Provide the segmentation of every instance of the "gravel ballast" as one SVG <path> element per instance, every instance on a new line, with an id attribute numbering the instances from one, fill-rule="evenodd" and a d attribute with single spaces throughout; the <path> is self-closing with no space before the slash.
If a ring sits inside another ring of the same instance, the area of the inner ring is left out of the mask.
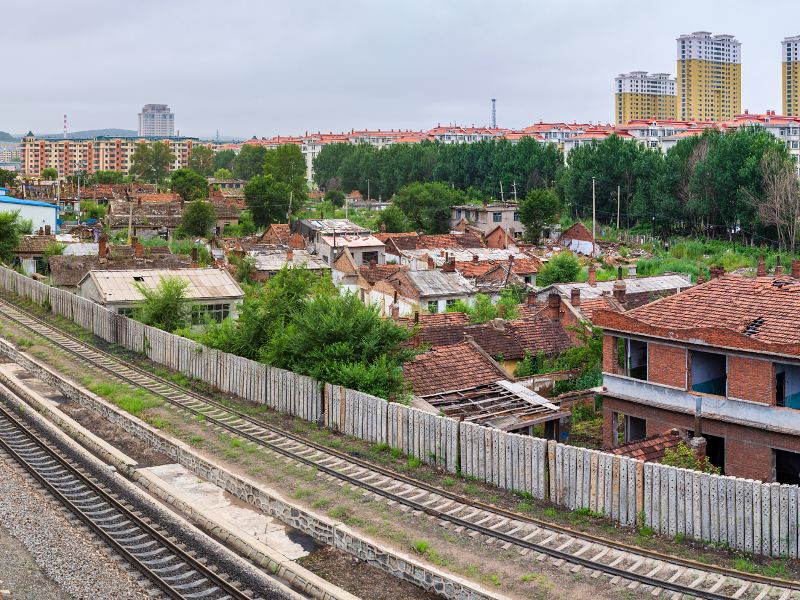
<path id="1" fill-rule="evenodd" d="M 144 600 L 149 598 L 146 592 L 124 567 L 119 564 L 106 550 L 99 547 L 100 542 L 93 540 L 88 532 L 70 521 L 56 502 L 23 476 L 11 463 L 7 455 L 0 452 L 0 522 L 24 547 L 44 573 L 64 591 L 60 596 L 52 586 L 50 590 L 40 590 L 36 596 L 37 600 L 71 598 L 91 600 Z M 4 575 L 5 584 L 10 587 L 11 578 Z M 12 598 L 25 597 L 17 594 L 11 588 Z"/>

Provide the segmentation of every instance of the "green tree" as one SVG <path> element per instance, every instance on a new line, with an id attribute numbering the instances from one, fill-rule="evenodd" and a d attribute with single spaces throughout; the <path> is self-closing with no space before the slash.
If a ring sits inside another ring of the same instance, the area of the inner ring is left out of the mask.
<path id="1" fill-rule="evenodd" d="M 190 201 L 208 197 L 208 184 L 206 178 L 191 169 L 177 169 L 171 174 L 170 181 L 170 188 L 173 192 L 177 193 L 186 201 Z"/>
<path id="2" fill-rule="evenodd" d="M 66 244 L 61 243 L 53 241 L 49 243 L 43 252 L 43 259 L 45 274 L 50 272 L 50 257 L 63 255 L 64 251 L 66 247 Z"/>
<path id="3" fill-rule="evenodd" d="M 118 171 L 108 170 L 101 170 L 95 172 L 92 176 L 93 181 L 98 184 L 120 184 L 124 182 L 124 173 Z"/>
<path id="4" fill-rule="evenodd" d="M 215 170 L 213 176 L 215 179 L 222 180 L 226 180 L 233 179 L 234 176 L 232 171 L 226 168 L 220 168 Z"/>
<path id="5" fill-rule="evenodd" d="M 326 192 L 324 197 L 324 201 L 330 203 L 333 207 L 338 208 L 344 207 L 345 199 L 345 195 L 341 190 L 333 189 Z"/>
<path id="6" fill-rule="evenodd" d="M 210 231 L 215 224 L 216 218 L 214 207 L 210 202 L 203 200 L 194 200 L 186 205 L 183 212 L 182 221 L 182 228 L 189 236 L 207 237 Z"/>
<path id="7" fill-rule="evenodd" d="M 83 219 L 97 219 L 99 220 L 105 218 L 107 211 L 106 207 L 97 204 L 93 201 L 85 200 L 80 201 L 80 208 Z"/>
<path id="8" fill-rule="evenodd" d="M 256 175 L 245 185 L 245 200 L 256 226 L 266 227 L 273 223 L 286 223 L 292 189 L 289 184 L 277 181 L 272 175 Z"/>
<path id="9" fill-rule="evenodd" d="M 520 220 L 525 228 L 525 238 L 532 243 L 538 243 L 542 228 L 556 220 L 560 206 L 558 197 L 553 189 L 534 189 L 529 192 L 519 205 Z"/>
<path id="10" fill-rule="evenodd" d="M 20 234 L 30 233 L 30 230 L 26 231 L 21 231 L 21 227 L 18 219 L 19 215 L 19 211 L 9 212 L 0 211 L 0 261 L 10 263 L 14 256 L 14 252 L 18 246 Z"/>
<path id="11" fill-rule="evenodd" d="M 292 212 L 296 213 L 301 211 L 307 200 L 306 166 L 305 159 L 299 146 L 292 144 L 285 144 L 267 151 L 264 158 L 264 175 L 273 177 L 275 181 L 289 186 L 291 193 Z"/>
<path id="12" fill-rule="evenodd" d="M 377 227 L 381 229 L 381 225 L 385 226 L 385 231 L 389 233 L 399 233 L 412 231 L 412 226 L 405 214 L 400 208 L 392 204 L 379 212 L 377 216 Z"/>
<path id="13" fill-rule="evenodd" d="M 353 293 L 344 296 L 324 295 L 313 298 L 297 316 L 281 331 L 263 354 L 263 358 L 270 364 L 309 375 L 323 381 L 348 387 L 385 398 L 405 392 L 401 364 L 414 356 L 415 351 L 404 344 L 414 334 L 411 330 L 398 326 L 392 321 L 381 318 L 376 307 L 364 305 Z"/>
<path id="14" fill-rule="evenodd" d="M 267 151 L 264 146 L 253 144 L 245 144 L 235 158 L 232 170 L 237 178 L 245 180 L 249 180 L 256 176 L 263 173 L 264 163 L 264 159 Z"/>
<path id="15" fill-rule="evenodd" d="M 136 149 L 131 157 L 131 163 L 130 172 L 135 178 L 152 183 L 160 183 L 165 180 L 169 172 L 170 166 L 174 164 L 176 157 L 167 143 L 159 142 L 148 143 L 142 142 L 137 145 Z"/>
<path id="16" fill-rule="evenodd" d="M 707 455 L 700 459 L 692 449 L 684 442 L 680 441 L 677 447 L 673 448 L 668 448 L 664 451 L 664 455 L 661 464 L 667 465 L 679 468 L 695 470 L 713 474 L 720 474 L 720 469 L 712 464 Z"/>
<path id="17" fill-rule="evenodd" d="M 184 279 L 177 277 L 162 277 L 155 288 L 148 287 L 142 283 L 134 283 L 137 289 L 144 298 L 135 305 L 134 318 L 143 323 L 169 332 L 173 332 L 190 324 L 191 306 L 186 294 L 188 284 Z"/>
<path id="18" fill-rule="evenodd" d="M 214 156 L 214 167 L 215 171 L 221 169 L 226 169 L 231 172 L 233 172 L 236 155 L 235 151 L 228 149 L 217 152 Z"/>
<path id="19" fill-rule="evenodd" d="M 0 169 L 0 187 L 9 187 L 13 186 L 15 182 L 17 177 L 16 172 L 4 169 Z"/>
<path id="20" fill-rule="evenodd" d="M 404 213 L 415 230 L 431 234 L 449 232 L 450 206 L 464 203 L 465 197 L 463 192 L 450 188 L 447 184 L 440 182 L 431 182 L 429 183 L 414 183 L 407 185 L 400 189 L 393 199 L 393 203 Z"/>
<path id="21" fill-rule="evenodd" d="M 58 173 L 57 169 L 50 167 L 41 170 L 41 178 L 45 180 L 54 180 L 58 179 Z"/>
<path id="22" fill-rule="evenodd" d="M 194 145 L 191 150 L 191 154 L 189 158 L 189 168 L 198 174 L 204 177 L 210 176 L 213 172 L 215 168 L 214 159 L 214 152 L 206 146 L 198 145 Z"/>
<path id="23" fill-rule="evenodd" d="M 536 281 L 537 286 L 543 287 L 555 283 L 574 282 L 580 272 L 580 264 L 576 257 L 570 251 L 562 251 L 554 256 L 540 268 L 537 274 Z"/>

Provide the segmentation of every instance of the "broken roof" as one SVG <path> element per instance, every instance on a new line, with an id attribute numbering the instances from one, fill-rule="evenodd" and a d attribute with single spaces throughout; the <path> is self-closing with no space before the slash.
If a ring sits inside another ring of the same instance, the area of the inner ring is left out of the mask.
<path id="1" fill-rule="evenodd" d="M 670 429 L 669 431 L 652 436 L 611 449 L 611 453 L 641 460 L 646 462 L 653 461 L 659 461 L 663 459 L 666 450 L 676 448 L 682 441 L 688 444 L 688 437 L 683 434 L 677 429 Z"/>
<path id="2" fill-rule="evenodd" d="M 321 239 L 330 247 L 348 247 L 352 248 L 375 247 L 383 247 L 385 244 L 373 235 L 340 235 L 323 235 Z"/>
<path id="3" fill-rule="evenodd" d="M 132 250 L 122 255 L 114 251 L 119 247 L 113 246 L 111 259 L 101 257 L 97 255 L 75 256 L 66 255 L 49 257 L 51 285 L 58 287 L 76 287 L 88 272 L 95 270 L 150 269 L 170 269 L 189 268 L 192 259 L 187 255 L 173 255 L 169 253 L 150 253 L 151 248 L 146 248 L 144 258 L 134 258 Z"/>
<path id="4" fill-rule="evenodd" d="M 737 275 L 727 275 L 621 314 L 608 311 L 596 311 L 595 324 L 611 330 L 635 333 L 717 347 L 800 356 L 800 281 L 785 275 L 753 278 Z"/>
<path id="5" fill-rule="evenodd" d="M 472 386 L 468 388 L 426 395 L 422 397 L 423 400 L 449 417 L 458 419 L 506 431 L 515 431 L 548 421 L 559 419 L 569 414 L 536 393 L 519 384 L 504 380 L 499 380 L 492 383 Z"/>
<path id="6" fill-rule="evenodd" d="M 299 222 L 311 230 L 325 234 L 336 232 L 338 234 L 352 233 L 356 234 L 370 231 L 366 228 L 358 225 L 346 219 L 304 219 Z"/>
<path id="7" fill-rule="evenodd" d="M 472 338 L 486 352 L 499 360 L 522 360 L 527 353 L 535 354 L 541 352 L 549 356 L 555 355 L 572 346 L 572 342 L 563 325 L 557 320 L 553 320 L 541 314 L 533 318 L 508 321 L 495 319 L 487 323 L 470 325 L 464 328 L 464 333 Z"/>
<path id="8" fill-rule="evenodd" d="M 103 303 L 136 302 L 145 299 L 135 284 L 139 284 L 155 290 L 163 278 L 176 277 L 185 281 L 188 285 L 184 293 L 188 300 L 235 300 L 243 298 L 244 294 L 238 284 L 227 271 L 212 268 L 169 269 L 135 269 L 125 270 L 91 271 L 84 276 L 79 283 L 79 287 L 88 279 L 92 280 Z"/>

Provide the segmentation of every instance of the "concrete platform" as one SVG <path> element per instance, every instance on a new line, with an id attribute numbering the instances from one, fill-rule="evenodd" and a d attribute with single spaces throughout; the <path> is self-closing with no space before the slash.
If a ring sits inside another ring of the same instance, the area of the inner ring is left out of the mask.
<path id="1" fill-rule="evenodd" d="M 316 543 L 310 536 L 287 526 L 277 520 L 254 509 L 216 485 L 200 479 L 178 463 L 140 469 L 159 480 L 159 485 L 173 495 L 191 504 L 211 519 L 238 536 L 250 536 L 291 561 L 307 555 L 316 548 Z"/>

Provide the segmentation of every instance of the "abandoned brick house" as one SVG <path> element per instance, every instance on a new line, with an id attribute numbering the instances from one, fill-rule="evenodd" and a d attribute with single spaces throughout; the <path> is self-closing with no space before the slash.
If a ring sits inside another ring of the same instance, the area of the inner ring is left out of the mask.
<path id="1" fill-rule="evenodd" d="M 712 462 L 729 475 L 785 483 L 800 484 L 800 261 L 792 263 L 792 277 L 779 273 L 767 277 L 762 268 L 756 278 L 715 273 L 711 281 L 626 312 L 595 311 L 594 322 L 604 330 L 603 368 L 604 400 L 604 446 L 612 447 L 678 428 L 694 434 L 697 427 L 707 442 L 706 452 Z"/>

